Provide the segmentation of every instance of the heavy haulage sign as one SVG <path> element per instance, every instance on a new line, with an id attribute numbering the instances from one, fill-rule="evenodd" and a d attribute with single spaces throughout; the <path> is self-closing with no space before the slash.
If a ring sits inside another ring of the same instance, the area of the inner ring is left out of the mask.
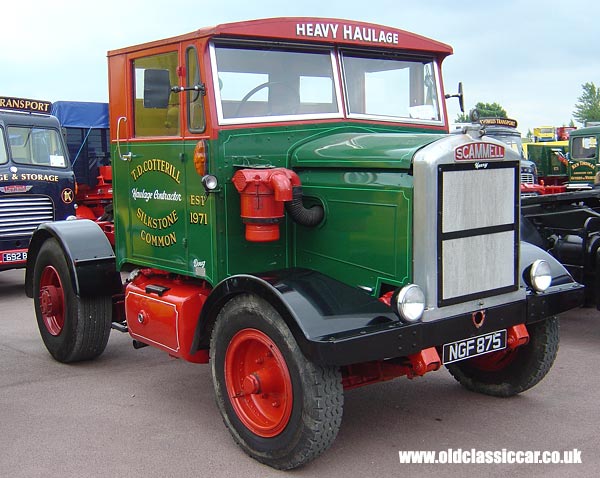
<path id="1" fill-rule="evenodd" d="M 50 114 L 52 103 L 47 101 L 35 100 L 22 98 L 4 97 L 0 97 L 0 109 L 4 109 L 27 112 L 33 112 Z"/>

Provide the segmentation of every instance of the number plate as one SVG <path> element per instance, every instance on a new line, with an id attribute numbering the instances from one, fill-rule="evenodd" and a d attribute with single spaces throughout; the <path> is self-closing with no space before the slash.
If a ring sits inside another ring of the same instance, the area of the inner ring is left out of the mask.
<path id="1" fill-rule="evenodd" d="M 12 252 L 8 253 L 3 253 L 2 256 L 2 262 L 16 262 L 25 261 L 27 258 L 27 252 Z"/>
<path id="2" fill-rule="evenodd" d="M 450 343 L 443 346 L 443 363 L 447 364 L 463 360 L 506 348 L 506 344 L 507 330 L 502 330 Z"/>

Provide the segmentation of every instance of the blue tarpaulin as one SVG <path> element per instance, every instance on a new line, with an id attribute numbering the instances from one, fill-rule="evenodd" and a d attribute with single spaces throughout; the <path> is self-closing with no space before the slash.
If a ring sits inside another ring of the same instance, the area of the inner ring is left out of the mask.
<path id="1" fill-rule="evenodd" d="M 64 101 L 57 101 L 52 104 L 51 114 L 57 117 L 62 127 L 83 128 L 87 129 L 92 128 L 109 128 L 108 103 L 86 102 Z"/>

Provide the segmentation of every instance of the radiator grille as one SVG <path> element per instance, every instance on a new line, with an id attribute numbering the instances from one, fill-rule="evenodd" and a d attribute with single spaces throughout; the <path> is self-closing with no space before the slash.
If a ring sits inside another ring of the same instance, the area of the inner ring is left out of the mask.
<path id="1" fill-rule="evenodd" d="M 43 196 L 9 196 L 7 197 L 0 197 L 0 238 L 10 238 L 15 237 L 30 236 L 37 227 L 42 223 L 54 220 L 54 210 L 52 201 L 49 197 Z"/>
<path id="2" fill-rule="evenodd" d="M 517 162 L 477 164 L 456 164 L 440 166 L 438 179 L 440 183 L 439 192 L 438 245 L 438 304 L 441 306 L 517 290 L 518 238 L 518 175 Z"/>
<path id="3" fill-rule="evenodd" d="M 534 184 L 534 175 L 530 173 L 521 173 L 521 182 L 523 183 Z"/>

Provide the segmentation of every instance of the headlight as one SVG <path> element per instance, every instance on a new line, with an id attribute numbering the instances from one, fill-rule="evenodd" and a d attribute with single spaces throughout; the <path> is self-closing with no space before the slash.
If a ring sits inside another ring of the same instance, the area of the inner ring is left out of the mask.
<path id="1" fill-rule="evenodd" d="M 538 292 L 543 292 L 549 288 L 551 284 L 552 280 L 551 269 L 549 263 L 544 260 L 535 260 L 531 266 L 530 271 L 530 279 L 532 287 Z"/>
<path id="2" fill-rule="evenodd" d="M 202 183 L 204 188 L 207 193 L 211 191 L 213 191 L 217 188 L 218 184 L 217 178 L 215 176 L 206 174 L 202 178 Z"/>
<path id="3" fill-rule="evenodd" d="M 421 319 L 425 306 L 425 297 L 421 288 L 415 284 L 409 284 L 396 292 L 392 299 L 392 303 L 396 308 L 400 318 L 407 322 L 415 322 Z"/>

